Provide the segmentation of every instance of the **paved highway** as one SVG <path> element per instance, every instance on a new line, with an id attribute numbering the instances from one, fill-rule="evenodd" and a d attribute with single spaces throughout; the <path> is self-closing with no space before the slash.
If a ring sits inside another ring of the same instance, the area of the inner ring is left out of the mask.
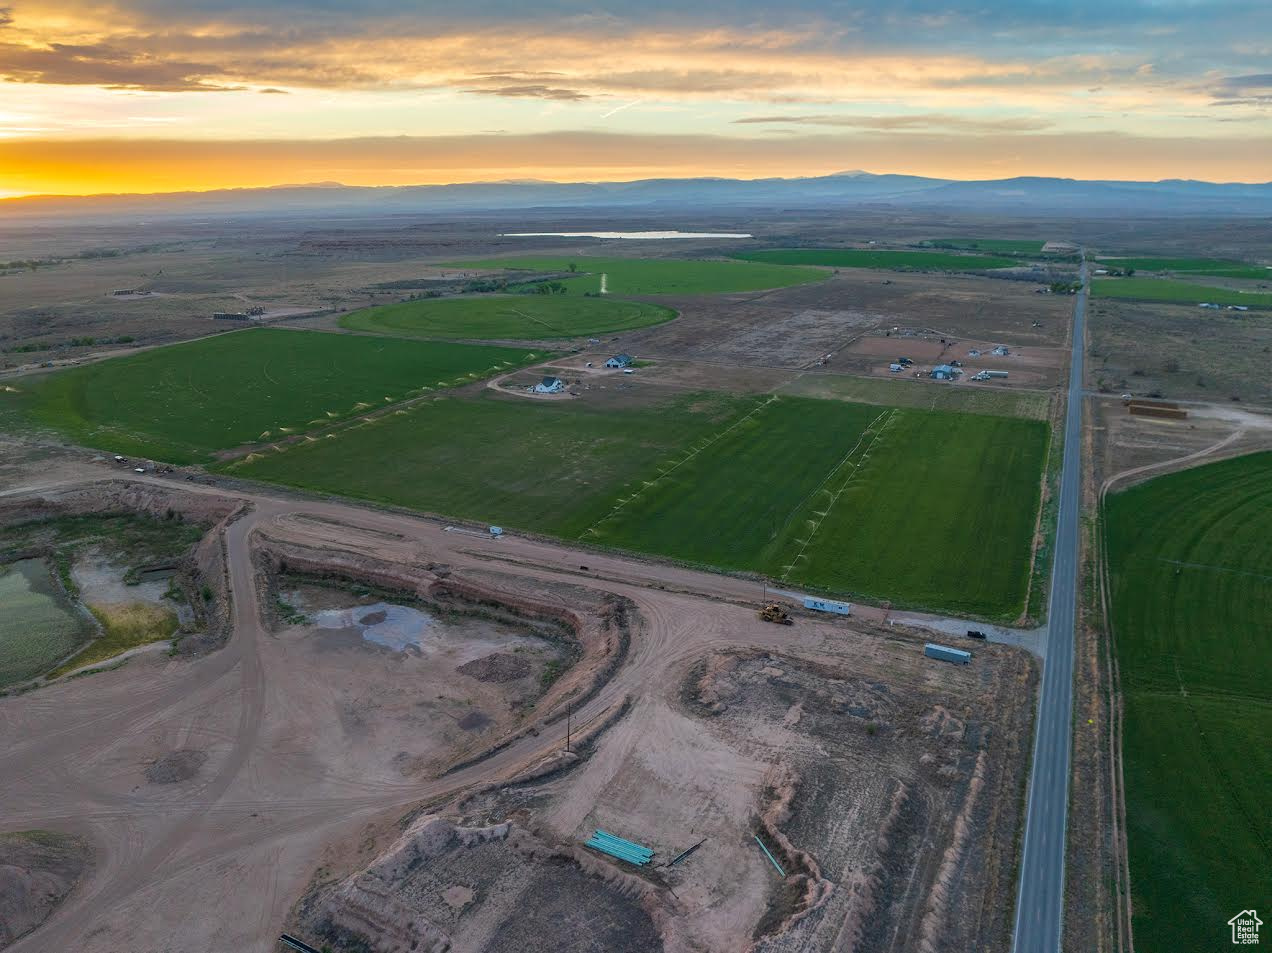
<path id="1" fill-rule="evenodd" d="M 1061 950 L 1067 810 L 1070 772 L 1075 622 L 1078 587 L 1079 522 L 1081 498 L 1081 429 L 1083 398 L 1084 327 L 1087 302 L 1087 265 L 1081 268 L 1082 289 L 1075 301 L 1069 388 L 1064 434 L 1063 459 L 1047 628 L 1047 641 L 1037 719 L 1013 942 L 1014 953 L 1057 953 Z"/>

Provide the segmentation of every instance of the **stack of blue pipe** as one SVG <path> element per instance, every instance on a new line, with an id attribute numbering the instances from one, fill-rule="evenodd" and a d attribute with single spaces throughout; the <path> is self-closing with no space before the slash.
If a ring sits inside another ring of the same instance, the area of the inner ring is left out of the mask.
<path id="1" fill-rule="evenodd" d="M 596 849 L 637 866 L 642 866 L 648 864 L 655 851 L 642 845 L 620 838 L 601 829 L 596 829 L 594 833 L 588 840 L 584 842 L 586 846 Z"/>

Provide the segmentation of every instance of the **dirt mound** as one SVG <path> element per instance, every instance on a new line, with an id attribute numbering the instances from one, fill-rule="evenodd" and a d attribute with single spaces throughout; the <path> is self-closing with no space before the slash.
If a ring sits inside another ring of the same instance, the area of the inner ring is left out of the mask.
<path id="1" fill-rule="evenodd" d="M 383 609 L 366 614 L 357 621 L 362 625 L 376 625 L 385 621 L 388 615 L 387 611 Z"/>
<path id="2" fill-rule="evenodd" d="M 89 855 L 88 847 L 78 839 L 46 831 L 28 831 L 0 835 L 0 950 L 44 922 L 75 885 L 87 866 Z"/>
<path id="3" fill-rule="evenodd" d="M 496 653 L 469 662 L 459 667 L 457 671 L 479 681 L 499 683 L 513 681 L 529 674 L 531 670 L 530 662 L 522 657 L 505 653 Z"/>
<path id="4" fill-rule="evenodd" d="M 195 749 L 177 749 L 163 756 L 147 767 L 145 773 L 148 782 L 154 784 L 169 784 L 183 782 L 194 777 L 207 759 L 206 753 Z"/>

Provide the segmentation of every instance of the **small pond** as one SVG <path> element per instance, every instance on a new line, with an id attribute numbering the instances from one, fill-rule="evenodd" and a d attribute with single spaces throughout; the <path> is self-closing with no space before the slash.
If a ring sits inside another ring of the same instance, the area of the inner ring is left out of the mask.
<path id="1" fill-rule="evenodd" d="M 36 676 L 46 671 L 77 647 L 89 631 L 88 623 L 68 602 L 51 575 L 49 567 L 40 559 L 27 559 L 0 567 L 0 686 L 10 685 Z"/>

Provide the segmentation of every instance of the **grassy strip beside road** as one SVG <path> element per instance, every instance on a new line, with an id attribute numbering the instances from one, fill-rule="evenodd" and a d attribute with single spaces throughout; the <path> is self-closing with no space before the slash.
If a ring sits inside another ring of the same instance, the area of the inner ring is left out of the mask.
<path id="1" fill-rule="evenodd" d="M 469 382 L 543 357 L 520 349 L 409 341 L 316 332 L 260 328 L 225 334 L 14 382 L 0 397 L 0 422 L 19 428 L 48 428 L 82 444 L 128 455 L 140 455 L 182 464 L 209 461 L 217 450 L 278 438 L 391 404 L 423 392 Z"/>
<path id="2" fill-rule="evenodd" d="M 841 268 L 871 268 L 904 271 L 977 271 L 1018 266 L 1019 260 L 985 255 L 916 251 L 799 248 L 795 249 L 775 249 L 736 253 L 734 257 L 748 261 L 787 265 L 810 265 Z"/>
<path id="3" fill-rule="evenodd" d="M 459 297 L 409 301 L 352 312 L 342 317 L 339 324 L 344 328 L 403 337 L 428 338 L 506 339 L 547 339 L 618 332 L 665 322 L 677 316 L 673 310 L 649 303 L 567 295 L 471 295 Z"/>
<path id="4" fill-rule="evenodd" d="M 583 402 L 521 401 L 487 393 L 477 398 L 443 398 L 337 435 L 231 466 L 236 474 L 608 545 L 705 565 L 756 572 L 833 592 L 1009 619 L 1023 607 L 1047 432 L 1046 423 L 1012 418 L 923 412 L 790 397 L 760 399 L 712 394 L 686 395 L 651 405 L 604 409 Z"/>
<path id="5" fill-rule="evenodd" d="M 602 273 L 607 276 L 607 293 L 615 295 L 656 295 L 725 293 L 764 290 L 808 283 L 824 279 L 825 273 L 816 269 L 734 261 L 581 257 L 567 258 L 531 256 L 448 263 L 453 267 L 553 272 L 565 272 L 573 265 L 580 274 L 562 281 L 572 294 L 599 293 Z"/>
<path id="6" fill-rule="evenodd" d="M 1272 645 L 1267 622 L 1272 615 L 1272 453 L 1260 453 L 1165 476 L 1109 496 L 1105 512 L 1113 623 L 1125 710 L 1124 737 L 1125 792 L 1136 946 L 1148 950 L 1216 950 L 1228 943 L 1227 918 L 1253 905 L 1265 888 L 1272 859 L 1272 748 Z"/>
<path id="7" fill-rule="evenodd" d="M 1098 278 L 1092 281 L 1092 293 L 1094 297 L 1134 299 L 1188 304 L 1213 303 L 1224 305 L 1242 305 L 1253 308 L 1272 308 L 1272 293 L 1248 292 L 1165 279 L 1132 277 L 1128 278 Z"/>

